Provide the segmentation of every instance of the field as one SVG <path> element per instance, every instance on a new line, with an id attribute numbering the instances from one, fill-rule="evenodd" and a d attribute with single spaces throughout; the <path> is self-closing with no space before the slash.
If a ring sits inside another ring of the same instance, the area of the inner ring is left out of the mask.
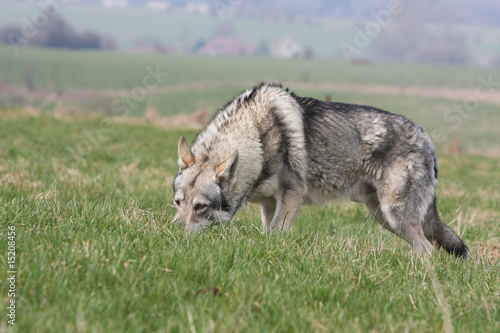
<path id="1" fill-rule="evenodd" d="M 445 149 L 458 140 L 465 152 L 499 154 L 500 150 L 496 139 L 500 130 L 500 97 L 498 93 L 500 73 L 499 69 L 424 66 L 393 64 L 365 65 L 347 65 L 341 62 L 322 60 L 309 61 L 254 58 L 141 55 L 119 55 L 112 53 L 57 51 L 38 49 L 23 49 L 16 54 L 10 47 L 0 47 L 0 108 L 22 108 L 28 106 L 46 112 L 108 115 L 121 117 L 166 116 L 216 110 L 241 91 L 262 81 L 279 82 L 299 95 L 323 99 L 329 94 L 334 101 L 371 105 L 409 117 L 428 131 L 437 147 Z M 148 79 L 147 85 L 159 84 L 151 89 L 144 89 L 144 79 L 151 76 L 151 72 L 158 73 L 160 82 Z"/>
<path id="2" fill-rule="evenodd" d="M 499 122 L 497 91 L 486 99 L 456 128 L 442 114 L 474 93 L 480 78 L 491 75 L 496 83 L 500 73 L 488 70 L 390 65 L 351 66 L 325 61 L 281 61 L 266 59 L 211 58 L 59 52 L 26 49 L 14 56 L 9 48 L 0 48 L 2 85 L 0 95 L 0 241 L 3 282 L 7 275 L 8 226 L 15 226 L 16 260 L 16 331 L 23 332 L 225 332 L 394 331 L 495 332 L 499 330 L 500 214 L 500 162 L 498 158 Z M 258 209 L 253 204 L 243 209 L 230 224 L 191 236 L 170 225 L 173 215 L 171 183 L 177 170 L 176 142 L 182 133 L 191 142 L 197 131 L 167 126 L 177 115 L 207 109 L 212 112 L 239 91 L 261 80 L 282 81 L 299 94 L 324 98 L 327 93 L 335 100 L 371 104 L 409 117 L 431 131 L 441 129 L 447 138 L 437 145 L 439 166 L 438 205 L 443 220 L 463 238 L 471 250 L 471 260 L 461 261 L 439 251 L 431 257 L 419 257 L 402 241 L 371 221 L 364 206 L 346 202 L 302 209 L 290 235 L 262 234 Z M 125 114 L 113 114 L 112 104 L 142 86 L 144 76 L 157 65 L 168 74 L 162 83 Z M 1 284 L 0 308 L 7 309 L 9 284 Z M 0 331 L 10 330 L 6 309 L 2 311 Z M 31 78 L 25 74 L 28 66 L 32 68 Z M 26 89 L 31 79 L 34 89 Z"/>

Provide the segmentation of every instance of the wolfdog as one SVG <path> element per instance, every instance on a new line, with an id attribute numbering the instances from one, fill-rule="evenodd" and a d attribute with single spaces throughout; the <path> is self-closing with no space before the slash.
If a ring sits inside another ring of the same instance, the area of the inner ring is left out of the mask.
<path id="1" fill-rule="evenodd" d="M 216 224 L 228 222 L 246 202 L 259 202 L 263 228 L 268 231 L 289 230 L 302 204 L 317 204 L 344 197 L 366 205 L 372 217 L 385 228 L 405 240 L 419 253 L 431 253 L 433 246 L 442 247 L 448 252 L 464 258 L 469 254 L 467 248 L 459 237 L 447 226 L 441 222 L 436 206 L 435 190 L 438 171 L 436 156 L 430 140 L 423 130 L 406 118 L 373 107 L 322 101 L 298 96 L 279 85 L 262 83 L 252 89 L 246 90 L 223 107 L 197 136 L 190 148 L 182 135 L 178 144 L 179 171 L 173 182 L 174 202 L 176 213 L 174 220 L 181 223 L 188 230 L 199 231 Z"/>

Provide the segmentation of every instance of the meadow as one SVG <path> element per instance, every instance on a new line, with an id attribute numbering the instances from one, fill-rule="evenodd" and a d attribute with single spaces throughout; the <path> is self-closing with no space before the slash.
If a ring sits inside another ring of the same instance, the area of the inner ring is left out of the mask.
<path id="1" fill-rule="evenodd" d="M 283 61 L 254 58 L 212 58 L 60 52 L 27 49 L 12 57 L 10 49 L 0 48 L 0 74 L 5 79 L 0 99 L 0 236 L 2 282 L 7 276 L 8 227 L 15 226 L 16 260 L 16 327 L 9 326 L 7 314 L 9 284 L 2 284 L 0 331 L 37 332 L 326 332 L 330 331 L 491 332 L 499 331 L 500 211 L 500 162 L 494 150 L 498 141 L 498 106 L 491 97 L 455 131 L 440 114 L 463 98 L 369 92 L 377 86 L 463 90 L 474 91 L 479 76 L 498 78 L 498 72 L 487 70 L 398 65 L 349 66 L 327 61 Z M 259 209 L 249 204 L 230 223 L 193 236 L 172 225 L 172 181 L 177 169 L 177 140 L 182 133 L 191 142 L 197 131 L 164 127 L 143 120 L 146 109 L 153 106 L 160 117 L 194 112 L 204 107 L 214 111 L 239 91 L 261 80 L 279 80 L 300 94 L 370 104 L 403 114 L 428 128 L 442 128 L 449 138 L 438 147 L 439 174 L 438 205 L 443 221 L 452 227 L 470 247 L 471 259 L 464 261 L 439 252 L 430 257 L 421 257 L 410 251 L 410 246 L 371 221 L 364 206 L 348 202 L 302 208 L 290 234 L 262 234 Z M 131 108 L 126 123 L 109 109 L 114 100 L 142 85 L 146 67 L 158 65 L 169 73 L 164 82 L 144 100 L 142 107 Z M 32 66 L 35 89 L 29 93 L 24 76 L 26 66 Z M 76 101 L 60 97 L 75 91 L 93 93 Z M 463 152 L 448 149 L 457 132 Z M 64 91 L 54 100 L 58 107 L 43 102 L 57 92 Z M 338 91 L 334 88 L 353 87 L 360 89 Z"/>
<path id="2" fill-rule="evenodd" d="M 138 118 L 146 116 L 148 112 L 160 117 L 205 111 L 212 113 L 241 91 L 262 81 L 279 82 L 299 95 L 324 99 L 328 94 L 334 101 L 371 105 L 406 116 L 427 130 L 438 148 L 446 149 L 457 139 L 465 152 L 483 152 L 499 153 L 498 134 L 500 130 L 499 95 L 500 70 L 488 68 L 392 64 L 353 65 L 331 60 L 290 60 L 265 58 L 215 57 L 204 57 L 188 55 L 149 55 L 90 52 L 57 51 L 45 49 L 22 49 L 17 52 L 4 45 L 0 50 L 0 108 L 22 108 L 29 107 L 49 113 L 89 114 Z M 147 85 L 158 85 L 149 89 L 144 88 L 145 77 Z M 151 78 L 151 73 L 158 76 L 159 83 Z"/>

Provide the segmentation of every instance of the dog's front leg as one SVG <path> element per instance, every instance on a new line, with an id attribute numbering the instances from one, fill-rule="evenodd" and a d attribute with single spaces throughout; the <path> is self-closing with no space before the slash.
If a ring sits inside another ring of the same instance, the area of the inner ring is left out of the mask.
<path id="1" fill-rule="evenodd" d="M 276 197 L 276 209 L 273 218 L 271 222 L 268 226 L 268 230 L 273 231 L 281 231 L 279 230 L 287 231 L 290 229 L 295 218 L 302 205 L 305 192 L 305 188 L 298 188 L 291 190 L 283 190 L 280 196 Z"/>
<path id="2" fill-rule="evenodd" d="M 271 197 L 263 199 L 260 203 L 259 202 L 260 206 L 262 225 L 263 230 L 270 231 L 273 218 L 274 215 L 276 211 L 276 199 L 272 197 Z"/>

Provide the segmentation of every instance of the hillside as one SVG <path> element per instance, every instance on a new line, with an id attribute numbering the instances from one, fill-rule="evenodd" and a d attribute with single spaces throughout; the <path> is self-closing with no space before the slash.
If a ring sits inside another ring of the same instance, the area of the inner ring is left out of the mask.
<path id="1" fill-rule="evenodd" d="M 199 112 L 212 113 L 241 91 L 262 81 L 279 82 L 298 94 L 323 99 L 328 95 L 334 101 L 371 105 L 407 116 L 427 129 L 439 149 L 447 149 L 459 142 L 463 152 L 497 154 L 500 122 L 498 83 L 500 72 L 478 68 L 445 67 L 414 65 L 386 64 L 352 65 L 328 60 L 282 60 L 266 58 L 209 57 L 164 55 L 135 55 L 115 53 L 59 51 L 43 49 L 23 49 L 17 54 L 7 47 L 0 47 L 0 108 L 24 108 L 29 106 L 41 111 L 74 114 L 80 113 L 111 116 L 144 117 L 153 118 Z M 145 89 L 144 78 L 149 86 Z M 150 80 L 154 75 L 158 81 Z"/>

